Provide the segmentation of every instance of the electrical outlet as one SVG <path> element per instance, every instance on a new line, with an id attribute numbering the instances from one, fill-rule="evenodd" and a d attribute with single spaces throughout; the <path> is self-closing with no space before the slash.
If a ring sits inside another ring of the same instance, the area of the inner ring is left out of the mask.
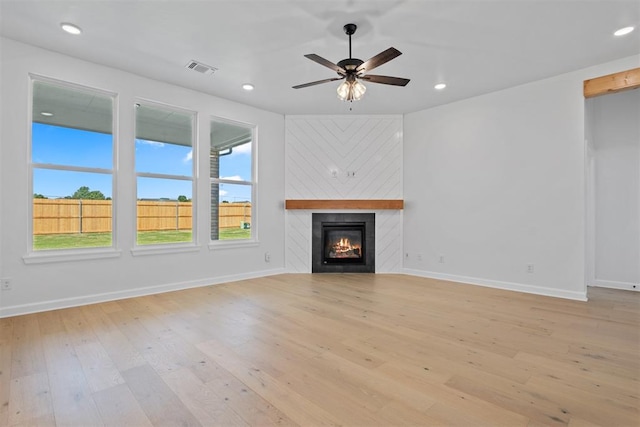
<path id="1" fill-rule="evenodd" d="M 12 286 L 11 279 L 5 278 L 4 279 L 0 279 L 0 289 L 3 291 L 11 290 L 12 288 Z"/>
<path id="2" fill-rule="evenodd" d="M 271 259 L 270 254 L 269 252 L 266 252 L 264 256 L 264 258 L 265 262 L 269 263 Z"/>
<path id="3" fill-rule="evenodd" d="M 527 273 L 534 273 L 534 264 L 527 264 Z"/>

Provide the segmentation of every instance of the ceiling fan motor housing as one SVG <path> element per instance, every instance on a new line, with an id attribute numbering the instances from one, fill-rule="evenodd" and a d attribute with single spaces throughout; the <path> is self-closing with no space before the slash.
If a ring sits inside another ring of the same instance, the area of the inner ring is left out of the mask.
<path id="1" fill-rule="evenodd" d="M 356 70 L 360 65 L 364 63 L 365 62 L 361 60 L 356 58 L 347 58 L 349 59 L 344 59 L 338 62 L 337 65 L 342 68 L 348 72 L 352 72 Z"/>
<path id="2" fill-rule="evenodd" d="M 351 23 L 344 25 L 344 27 L 343 28 L 345 33 L 350 36 L 351 35 L 352 35 L 356 32 L 357 26 L 356 24 Z"/>

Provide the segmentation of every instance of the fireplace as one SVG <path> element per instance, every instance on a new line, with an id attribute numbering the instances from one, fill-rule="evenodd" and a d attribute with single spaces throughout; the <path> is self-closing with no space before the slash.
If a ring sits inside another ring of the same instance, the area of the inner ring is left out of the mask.
<path id="1" fill-rule="evenodd" d="M 337 273 L 354 272 L 375 273 L 375 213 L 366 214 L 358 213 L 312 213 L 313 234 L 312 243 L 312 273 Z"/>

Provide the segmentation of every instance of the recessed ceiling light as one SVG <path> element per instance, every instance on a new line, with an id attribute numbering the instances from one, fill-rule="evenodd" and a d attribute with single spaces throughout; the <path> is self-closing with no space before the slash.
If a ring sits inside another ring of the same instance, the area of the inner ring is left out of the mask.
<path id="1" fill-rule="evenodd" d="M 246 83 L 242 85 L 242 88 L 246 91 L 251 91 L 255 89 L 254 85 L 249 83 Z"/>
<path id="2" fill-rule="evenodd" d="M 627 27 L 621 28 L 614 32 L 614 36 L 621 36 L 626 35 L 634 31 L 634 27 L 633 26 L 629 26 Z"/>
<path id="3" fill-rule="evenodd" d="M 43 112 L 40 112 L 40 115 L 47 117 L 52 117 L 54 114 L 50 112 L 45 111 L 41 111 Z"/>
<path id="4" fill-rule="evenodd" d="M 63 30 L 68 33 L 74 35 L 78 35 L 82 33 L 82 32 L 81 28 L 73 24 L 69 23 L 61 23 L 60 25 Z"/>
<path id="5" fill-rule="evenodd" d="M 442 90 L 448 86 L 444 83 L 440 83 L 438 84 L 437 84 L 433 87 L 437 90 Z"/>

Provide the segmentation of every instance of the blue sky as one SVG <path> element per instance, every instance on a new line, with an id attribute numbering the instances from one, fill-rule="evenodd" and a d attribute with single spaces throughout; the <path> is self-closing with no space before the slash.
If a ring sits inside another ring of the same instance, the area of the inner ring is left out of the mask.
<path id="1" fill-rule="evenodd" d="M 35 123 L 32 132 L 32 158 L 34 163 L 42 163 L 112 169 L 112 135 Z M 135 162 L 136 172 L 147 172 L 174 175 L 192 176 L 193 164 L 191 147 L 141 140 L 135 140 Z M 107 197 L 112 197 L 111 175 L 34 168 L 33 192 L 52 198 L 59 198 L 72 195 L 80 186 L 87 186 L 92 190 L 99 190 Z M 137 178 L 138 198 L 153 199 L 166 198 L 175 199 L 180 195 L 192 198 L 192 185 L 190 181 L 149 178 Z M 234 148 L 233 154 L 221 157 L 220 164 L 220 178 L 242 180 L 251 180 L 251 157 L 250 144 Z M 251 200 L 250 186 L 227 184 L 221 184 L 221 200 L 234 201 Z"/>

